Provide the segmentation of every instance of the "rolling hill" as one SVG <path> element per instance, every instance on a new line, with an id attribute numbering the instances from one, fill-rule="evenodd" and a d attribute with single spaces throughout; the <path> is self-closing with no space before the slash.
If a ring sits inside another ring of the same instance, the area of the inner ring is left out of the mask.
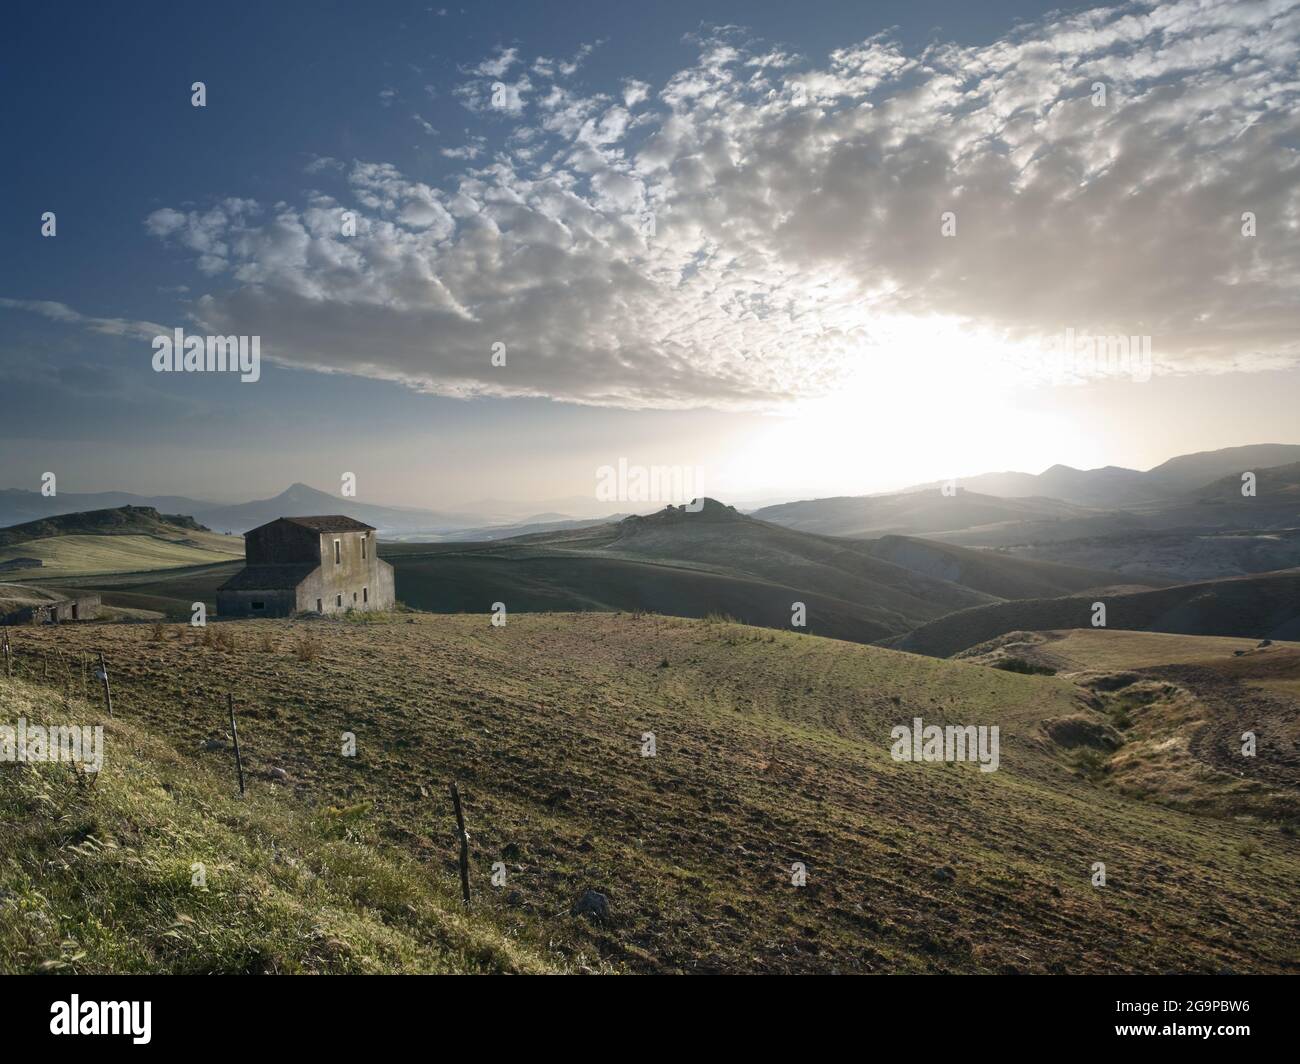
<path id="1" fill-rule="evenodd" d="M 578 519 L 551 514 L 538 515 L 531 519 L 522 522 L 463 529 L 448 532 L 436 537 L 435 541 L 450 542 L 481 542 L 579 529 L 619 521 L 631 514 L 617 513 L 606 517 Z"/>
<path id="2" fill-rule="evenodd" d="M 1096 714 L 1090 693 L 1059 677 L 1031 676 L 791 633 L 659 616 L 519 614 L 497 629 L 483 616 L 400 616 L 348 621 L 230 621 L 201 634 L 184 627 L 73 625 L 18 632 L 19 679 L 0 682 L 0 713 L 6 720 L 47 700 L 25 685 L 56 650 L 55 663 L 102 648 L 113 671 L 116 715 L 102 782 L 81 794 L 65 773 L 17 792 L 18 776 L 0 773 L 5 816 L 60 862 L 0 857 L 0 886 L 47 919 L 0 920 L 0 960 L 29 970 L 51 957 L 76 972 L 148 964 L 168 970 L 441 970 L 471 963 L 510 970 L 527 965 L 636 972 L 1294 973 L 1300 842 L 1271 822 L 1174 810 L 1091 778 L 1051 736 L 1059 719 Z M 919 716 L 932 723 L 996 725 L 1001 729 L 999 768 L 895 761 L 890 730 Z M 444 902 L 457 888 L 445 788 L 458 779 L 471 835 L 472 917 L 452 922 Z M 221 799 L 235 790 L 223 709 L 227 690 L 235 696 L 251 786 L 248 804 Z M 571 906 L 591 889 L 608 899 L 604 918 L 573 917 Z M 188 888 L 194 855 L 212 853 L 207 895 Z M 77 678 L 54 667 L 51 682 L 78 697 Z M 356 757 L 338 756 L 342 731 L 356 734 Z M 267 929 L 263 951 L 251 950 L 248 926 Z M 1097 860 L 1108 869 L 1104 891 L 1089 881 Z M 499 889 L 489 882 L 495 865 L 507 873 Z"/>
<path id="3" fill-rule="evenodd" d="M 126 492 L 71 493 L 62 491 L 53 496 L 45 496 L 41 492 L 22 489 L 0 489 L 0 527 L 38 521 L 62 515 L 126 507 L 152 509 L 161 513 L 193 515 L 216 505 L 184 496 L 143 496 Z"/>
<path id="4" fill-rule="evenodd" d="M 1106 628 L 1192 635 L 1236 636 L 1243 638 L 1300 639 L 1300 569 L 1182 585 L 1148 591 L 1025 600 L 1000 603 L 959 611 L 925 624 L 888 645 L 912 652 L 944 658 L 1010 632 L 1091 627 L 1092 605 L 1098 598 L 1106 604 Z"/>
<path id="5" fill-rule="evenodd" d="M 719 614 L 770 627 L 790 627 L 794 602 L 804 602 L 810 632 L 861 642 L 881 640 L 949 612 L 1013 596 L 1026 598 L 1116 583 L 1115 575 L 906 540 L 860 541 L 813 535 L 762 522 L 708 499 L 701 514 L 672 509 L 602 524 L 568 525 L 506 540 L 475 543 L 382 542 L 381 554 L 395 566 L 398 598 L 412 607 L 441 611 L 482 612 L 498 601 L 511 610 L 641 610 L 696 617 Z M 233 565 L 201 564 L 99 575 L 91 582 L 110 607 L 157 610 L 175 618 L 188 614 L 192 601 L 214 604 L 215 588 L 234 572 Z M 77 575 L 53 572 L 42 579 L 72 586 Z"/>
<path id="6" fill-rule="evenodd" d="M 758 519 L 801 531 L 845 537 L 862 538 L 893 534 L 925 534 L 1027 521 L 1058 521 L 1090 516 L 1090 510 L 1048 498 L 1005 499 L 977 493 L 959 486 L 953 496 L 943 495 L 938 489 L 878 496 L 837 497 L 781 504 L 760 509 L 750 515 Z"/>
<path id="7" fill-rule="evenodd" d="M 20 576 L 26 582 L 43 582 L 63 578 L 127 572 L 139 572 L 227 562 L 243 556 L 243 539 L 214 534 L 187 516 L 161 514 L 153 508 L 128 506 L 46 518 L 0 530 L 0 563 L 23 558 L 41 562 L 40 566 L 23 569 Z"/>
<path id="8" fill-rule="evenodd" d="M 1185 492 L 1190 501 L 1206 505 L 1231 505 L 1235 507 L 1247 507 L 1258 504 L 1300 506 L 1300 461 L 1276 467 L 1263 467 L 1253 470 L 1256 474 L 1255 496 L 1244 496 L 1242 474 L 1234 473 Z"/>
<path id="9" fill-rule="evenodd" d="M 958 544 L 996 548 L 1016 556 L 1107 569 L 1136 577 L 1181 582 L 1225 577 L 1300 566 L 1300 462 L 1284 466 L 1256 468 L 1255 495 L 1244 497 L 1241 473 L 1236 473 L 1132 511 L 1061 522 L 1034 521 L 938 534 L 933 538 Z"/>
<path id="10" fill-rule="evenodd" d="M 123 506 L 115 508 L 65 514 L 37 520 L 0 529 L 0 547 L 7 547 L 27 541 L 67 535 L 153 535 L 181 538 L 194 533 L 205 533 L 210 531 L 189 517 L 182 515 L 164 515 L 150 507 Z"/>
<path id="11" fill-rule="evenodd" d="M 993 596 L 878 559 L 864 543 L 806 534 L 756 520 L 710 499 L 699 514 L 671 507 L 646 517 L 633 516 L 619 522 L 484 544 L 385 544 L 380 554 L 394 566 L 398 599 L 421 610 L 486 612 L 498 600 L 510 609 L 539 610 L 557 609 L 644 610 L 697 618 L 719 613 L 770 627 L 790 627 L 794 602 L 806 604 L 808 631 L 865 643 L 907 630 L 923 620 L 969 606 L 994 601 Z"/>
<path id="12" fill-rule="evenodd" d="M 1260 444 L 1241 446 L 1177 456 L 1148 471 L 1147 476 L 1171 492 L 1187 492 L 1220 479 L 1234 479 L 1240 485 L 1240 473 L 1300 463 L 1300 444 Z"/>
<path id="13" fill-rule="evenodd" d="M 1090 589 L 1106 587 L 1121 582 L 1117 572 L 1028 559 L 993 551 L 968 549 L 949 544 L 912 537 L 886 536 L 871 542 L 870 550 L 874 556 L 903 567 L 1005 599 L 1018 599 L 1061 596 Z"/>
<path id="14" fill-rule="evenodd" d="M 1300 527 L 1291 529 L 1191 532 L 1137 532 L 1055 542 L 1043 542 L 1003 548 L 996 552 L 1024 560 L 1038 560 L 1095 567 L 1138 580 L 1149 578 L 1170 583 L 1195 582 L 1300 567 Z"/>

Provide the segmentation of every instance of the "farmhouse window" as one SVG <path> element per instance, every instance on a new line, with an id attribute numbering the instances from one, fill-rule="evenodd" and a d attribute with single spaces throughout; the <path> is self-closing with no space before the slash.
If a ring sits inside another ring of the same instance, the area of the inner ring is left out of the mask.
<path id="1" fill-rule="evenodd" d="M 262 601 L 253 601 L 251 604 L 251 610 L 263 610 L 265 607 L 265 603 Z"/>
<path id="2" fill-rule="evenodd" d="M 367 546 L 368 536 L 363 536 L 361 543 L 361 555 L 363 560 L 367 560 Z"/>
<path id="3" fill-rule="evenodd" d="M 363 604 L 368 603 L 368 587 L 363 587 L 362 592 L 363 600 Z"/>
<path id="4" fill-rule="evenodd" d="M 336 606 L 340 608 L 342 607 L 342 595 L 340 594 L 336 596 Z"/>
<path id="5" fill-rule="evenodd" d="M 318 598 L 317 601 L 317 612 L 322 614 L 323 610 L 323 605 L 322 600 Z"/>
<path id="6" fill-rule="evenodd" d="M 341 540 L 337 539 L 333 540 L 334 546 L 334 559 L 336 565 L 341 564 Z"/>

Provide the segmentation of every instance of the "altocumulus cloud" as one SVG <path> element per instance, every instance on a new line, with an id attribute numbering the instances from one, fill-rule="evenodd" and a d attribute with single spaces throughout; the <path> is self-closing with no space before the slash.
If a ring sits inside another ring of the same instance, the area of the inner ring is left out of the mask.
<path id="1" fill-rule="evenodd" d="M 587 96 L 545 79 L 554 62 L 531 61 L 532 82 L 493 124 L 501 143 L 440 188 L 421 183 L 380 162 L 315 167 L 312 177 L 338 175 L 338 186 L 271 209 L 236 196 L 198 211 L 158 210 L 146 220 L 149 233 L 190 253 L 214 287 L 195 303 L 199 323 L 210 332 L 261 335 L 267 353 L 284 364 L 391 379 L 439 395 L 545 396 L 571 402 L 639 407 L 765 408 L 825 393 L 873 359 L 908 359 L 923 371 L 958 356 L 1006 361 L 1001 373 L 1031 372 L 1024 355 L 1064 329 L 1153 337 L 1158 373 L 1248 370 L 1295 364 L 1300 241 L 1297 75 L 1300 5 L 1285 3 L 1132 4 L 1029 24 L 988 46 L 939 45 L 909 56 L 886 36 L 848 45 L 815 62 L 760 45 L 734 30 L 698 39 L 699 59 L 657 87 L 630 81 Z M 459 93 L 473 111 L 485 106 L 482 80 L 526 63 L 512 48 L 484 61 Z M 493 342 L 507 343 L 509 369 L 490 366 Z M 940 236 L 943 211 L 956 213 L 957 236 Z M 1240 235 L 1244 211 L 1256 214 L 1258 236 Z M 345 211 L 357 213 L 356 235 L 342 235 Z M 1106 106 L 1093 106 L 1096 82 L 1106 85 Z"/>

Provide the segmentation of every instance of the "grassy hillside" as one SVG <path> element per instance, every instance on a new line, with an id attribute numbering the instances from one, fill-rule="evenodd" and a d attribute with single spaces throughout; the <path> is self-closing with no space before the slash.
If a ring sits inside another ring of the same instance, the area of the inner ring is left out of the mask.
<path id="1" fill-rule="evenodd" d="M 1057 596 L 1116 584 L 1121 578 L 1115 572 L 1015 557 L 998 552 L 975 550 L 913 537 L 887 536 L 871 542 L 870 548 L 874 556 L 932 577 L 949 581 L 1004 599 L 1019 599 Z"/>
<path id="2" fill-rule="evenodd" d="M 1148 591 L 1005 602 L 957 612 L 924 625 L 891 643 L 900 649 L 944 658 L 1009 632 L 1091 627 L 1092 602 L 1103 601 L 1106 606 L 1106 627 L 1113 629 L 1155 631 L 1194 635 L 1214 635 L 1282 639 L 1300 639 L 1300 569 L 1275 573 L 1181 585 Z"/>
<path id="3" fill-rule="evenodd" d="M 1044 497 L 1008 499 L 969 491 L 959 486 L 954 496 L 945 496 L 938 489 L 876 496 L 833 497 L 774 505 L 757 510 L 752 517 L 802 531 L 845 537 L 872 537 L 890 534 L 925 534 L 1036 520 L 1056 521 L 1090 516 L 1092 510 Z"/>
<path id="4" fill-rule="evenodd" d="M 1101 671 L 1114 672 L 1164 665 L 1212 664 L 1217 668 L 1230 667 L 1239 653 L 1256 666 L 1262 657 L 1253 654 L 1258 641 L 1239 637 L 1194 636 L 1155 632 L 1118 631 L 1106 629 L 1081 628 L 1068 630 L 1012 633 L 991 642 L 1061 672 Z M 1274 642 L 1275 654 L 1283 652 L 1291 656 L 1300 651 L 1300 643 Z M 964 660 L 976 660 L 991 648 L 974 647 L 958 656 Z"/>
<path id="5" fill-rule="evenodd" d="M 1135 579 L 1147 578 L 1176 583 L 1209 580 L 1300 567 L 1300 528 L 1261 531 L 1239 530 L 1228 532 L 1143 532 L 1011 547 L 999 552 L 1019 559 L 1064 562 L 1106 570 Z"/>
<path id="6" fill-rule="evenodd" d="M 592 613 L 512 615 L 503 629 L 485 616 L 379 616 L 370 621 L 229 622 L 208 628 L 85 625 L 20 631 L 19 660 L 26 673 L 36 651 L 105 649 L 113 671 L 118 716 L 170 743 L 181 778 L 204 767 L 230 783 L 229 752 L 223 749 L 225 692 L 235 691 L 255 802 L 311 820 L 332 807 L 345 811 L 348 840 L 422 865 L 431 884 L 455 882 L 448 811 L 439 791 L 452 776 L 461 781 L 473 843 L 473 883 L 484 914 L 506 929 L 538 923 L 567 964 L 593 957 L 627 971 L 919 972 L 1296 971 L 1300 963 L 1295 925 L 1300 843 L 1264 822 L 1201 819 L 1136 799 L 1084 778 L 1043 734 L 1043 721 L 1087 711 L 1088 695 L 1061 678 L 1022 675 L 790 633 L 670 618 Z M 934 723 L 999 724 L 1002 767 L 899 763 L 889 757 L 890 728 L 919 715 Z M 609 898 L 608 923 L 568 916 L 573 902 L 591 888 Z M 1107 863 L 1108 886 L 1089 884 L 1096 860 Z M 356 734 L 357 757 L 340 756 L 343 732 Z M 503 887 L 488 884 L 496 861 L 508 872 Z M 807 886 L 791 884 L 796 861 L 807 868 Z M 647 731 L 656 738 L 656 757 L 641 756 Z"/>
<path id="7" fill-rule="evenodd" d="M 535 550 L 440 550 L 427 547 L 409 552 L 381 551 L 381 556 L 394 564 L 398 599 L 422 610 L 480 613 L 499 600 L 514 612 L 591 610 L 596 611 L 646 611 L 699 618 L 717 614 L 768 627 L 789 628 L 793 602 L 805 602 L 809 631 L 856 642 L 871 642 L 909 629 L 912 623 L 900 614 L 737 574 L 717 573 L 692 567 Z"/>
<path id="8" fill-rule="evenodd" d="M 0 529 L 0 563 L 18 558 L 40 560 L 42 566 L 22 571 L 23 580 L 45 580 L 78 576 L 155 570 L 215 563 L 243 556 L 243 538 L 214 534 L 185 515 L 163 515 L 151 507 L 125 506 L 116 508 L 60 515 Z"/>
<path id="9" fill-rule="evenodd" d="M 410 606 L 437 611 L 482 611 L 498 600 L 517 610 L 645 610 L 695 618 L 721 613 L 751 624 L 790 628 L 793 602 L 806 604 L 808 632 L 865 643 L 907 630 L 924 620 L 964 607 L 994 601 L 992 596 L 875 558 L 866 544 L 789 530 L 744 516 L 709 499 L 699 514 L 673 509 L 602 525 L 485 544 L 389 544 L 380 551 L 395 567 L 398 598 Z"/>
<path id="10" fill-rule="evenodd" d="M 0 529 L 0 546 L 7 546 L 24 541 L 65 535 L 84 534 L 94 535 L 167 533 L 179 535 L 209 531 L 189 517 L 180 515 L 162 515 L 152 507 L 126 506 L 82 512 L 66 513 L 42 518 Z"/>
<path id="11" fill-rule="evenodd" d="M 537 972 L 567 968 L 559 956 L 547 956 L 527 928 L 499 926 L 490 913 L 464 913 L 454 884 L 396 852 L 381 852 L 352 838 L 349 813 L 282 802 L 276 792 L 254 786 L 247 800 L 236 798 L 229 772 L 181 753 L 138 721 L 106 720 L 104 766 L 97 779 L 64 765 L 0 764 L 0 820 L 5 824 L 5 845 L 0 855 L 0 972 L 116 973 Z M 0 678 L 0 723 L 101 723 L 102 711 L 97 702 L 57 698 L 49 686 Z"/>
<path id="12" fill-rule="evenodd" d="M 1202 486 L 1224 477 L 1235 479 L 1239 495 L 1240 473 L 1248 470 L 1257 471 L 1300 462 L 1300 446 L 1291 444 L 1261 444 L 1226 448 L 1213 451 L 1177 456 L 1150 470 L 1146 475 L 1171 490 L 1193 491 Z"/>
<path id="13" fill-rule="evenodd" d="M 1180 808 L 1230 817 L 1248 815 L 1291 823 L 1293 831 L 1300 820 L 1300 644 L 1198 636 L 1082 630 L 1012 633 L 963 653 L 962 659 L 1002 667 L 1018 662 L 1056 670 L 1092 692 L 1094 715 L 1067 721 L 1076 760 L 1099 782 L 1133 796 Z M 1248 733 L 1257 739 L 1253 756 L 1243 757 L 1242 738 Z"/>
<path id="14" fill-rule="evenodd" d="M 0 550 L 0 562 L 12 557 L 30 557 L 42 560 L 41 568 L 23 572 L 21 578 L 43 580 L 48 578 L 124 572 L 135 572 L 212 563 L 230 558 L 235 552 L 159 539 L 153 536 L 124 534 L 120 535 L 69 535 L 28 541 Z"/>
<path id="15" fill-rule="evenodd" d="M 1186 492 L 1187 498 L 1202 502 L 1247 507 L 1265 502 L 1274 503 L 1289 501 L 1292 505 L 1300 506 L 1300 462 L 1276 467 L 1253 469 L 1256 474 L 1255 496 L 1242 495 L 1243 483 L 1241 470 Z"/>

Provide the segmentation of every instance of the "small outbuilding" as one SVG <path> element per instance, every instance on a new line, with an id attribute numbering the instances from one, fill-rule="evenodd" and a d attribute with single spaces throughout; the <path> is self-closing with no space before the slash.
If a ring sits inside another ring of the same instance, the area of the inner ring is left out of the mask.
<path id="1" fill-rule="evenodd" d="M 217 614 L 221 617 L 289 616 L 298 613 L 336 614 L 352 610 L 367 611 L 389 609 L 395 604 L 393 567 L 377 557 L 375 528 L 340 514 L 309 517 L 282 517 L 245 533 L 246 567 L 217 589 Z"/>
<path id="2" fill-rule="evenodd" d="M 95 619 L 101 607 L 101 598 L 98 594 L 13 584 L 0 584 L 0 625 L 16 625 L 58 623 Z"/>

